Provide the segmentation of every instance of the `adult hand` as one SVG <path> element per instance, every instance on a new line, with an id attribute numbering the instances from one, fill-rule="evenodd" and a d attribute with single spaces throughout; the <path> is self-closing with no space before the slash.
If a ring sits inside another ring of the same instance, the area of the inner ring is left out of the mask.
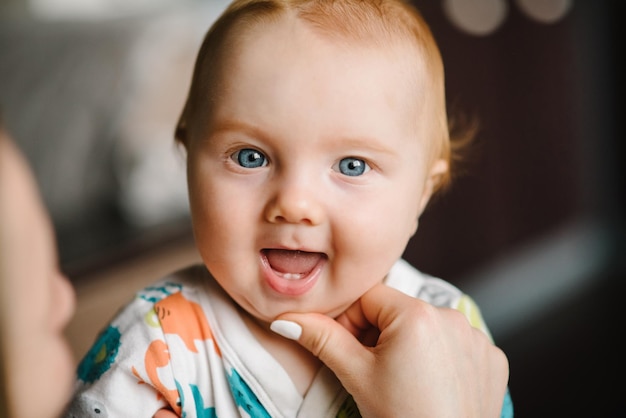
<path id="1" fill-rule="evenodd" d="M 153 418 L 178 418 L 179 416 L 171 410 L 169 409 L 162 409 L 158 411 L 153 415 Z"/>
<path id="2" fill-rule="evenodd" d="M 327 365 L 336 375 L 346 389 L 353 397 L 363 417 L 499 417 L 508 381 L 508 360 L 504 354 L 483 332 L 472 327 L 464 316 L 456 310 L 436 307 L 381 284 L 373 288 L 336 320 L 321 314 L 307 313 L 289 313 L 281 315 L 278 319 L 296 323 L 295 332 L 290 335 Z M 278 332 L 285 335 L 284 330 L 295 324 L 279 322 Z"/>

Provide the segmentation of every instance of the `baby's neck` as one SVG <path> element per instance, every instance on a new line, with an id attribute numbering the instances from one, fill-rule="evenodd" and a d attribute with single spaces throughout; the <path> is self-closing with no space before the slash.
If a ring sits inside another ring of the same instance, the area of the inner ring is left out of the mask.
<path id="1" fill-rule="evenodd" d="M 289 340 L 276 334 L 269 329 L 269 324 L 262 323 L 255 319 L 245 312 L 242 312 L 242 316 L 249 329 L 261 344 L 281 365 L 290 377 L 299 393 L 304 396 L 309 388 L 322 363 L 308 351 L 300 346 L 297 342 Z"/>

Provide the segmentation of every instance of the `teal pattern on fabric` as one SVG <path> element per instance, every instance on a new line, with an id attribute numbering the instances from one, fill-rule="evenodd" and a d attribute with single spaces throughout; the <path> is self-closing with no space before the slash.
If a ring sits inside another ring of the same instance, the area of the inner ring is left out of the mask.
<path id="1" fill-rule="evenodd" d="M 78 366 L 77 373 L 79 379 L 87 383 L 93 382 L 97 380 L 108 370 L 114 362 L 117 356 L 120 345 L 121 334 L 117 328 L 109 325 L 98 337 L 95 344 L 93 345 Z"/>
<path id="2" fill-rule="evenodd" d="M 196 414 L 197 418 L 217 418 L 215 408 L 211 407 L 206 409 L 204 406 L 204 401 L 200 393 L 198 386 L 194 385 L 190 385 L 191 390 L 193 395 L 196 408 Z"/>
<path id="3" fill-rule="evenodd" d="M 180 292 L 182 288 L 182 284 L 169 282 L 165 282 L 165 283 L 159 286 L 150 286 L 143 289 L 138 295 L 138 297 L 151 303 L 156 303 L 165 298 L 173 294 Z"/>
<path id="4" fill-rule="evenodd" d="M 259 401 L 256 396 L 249 387 L 235 370 L 231 368 L 231 372 L 228 376 L 229 385 L 234 398 L 237 405 L 241 407 L 249 414 L 251 418 L 271 418 L 271 417 Z"/>
<path id="5" fill-rule="evenodd" d="M 509 390 L 507 388 L 501 413 L 501 418 L 513 418 L 514 415 L 513 410 L 513 405 Z"/>
<path id="6" fill-rule="evenodd" d="M 185 405 L 185 401 L 184 394 L 182 387 L 179 382 L 175 378 L 174 382 L 176 386 L 179 396 L 178 406 L 181 407 L 181 418 L 186 418 L 187 415 L 184 409 Z"/>
<path id="7" fill-rule="evenodd" d="M 216 412 L 214 407 L 206 408 L 204 406 L 204 400 L 201 395 L 199 389 L 197 385 L 190 384 L 189 386 L 191 390 L 194 401 L 196 416 L 198 418 L 217 418 Z M 187 414 L 185 410 L 187 408 L 184 396 L 184 392 L 181 386 L 177 380 L 175 382 L 180 398 L 180 405 L 182 412 L 181 418 L 186 418 Z"/>

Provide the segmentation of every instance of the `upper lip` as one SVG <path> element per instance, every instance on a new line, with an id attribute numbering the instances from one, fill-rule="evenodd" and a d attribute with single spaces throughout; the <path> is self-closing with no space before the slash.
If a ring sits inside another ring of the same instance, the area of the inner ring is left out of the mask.
<path id="1" fill-rule="evenodd" d="M 263 241 L 258 243 L 261 251 L 270 250 L 282 250 L 299 251 L 313 253 L 321 253 L 327 255 L 326 251 L 327 245 L 325 245 L 326 240 L 317 234 L 303 234 L 297 230 L 285 229 L 268 229 L 263 235 Z"/>
<path id="2" fill-rule="evenodd" d="M 293 245 L 285 244 L 277 242 L 269 243 L 271 245 L 266 245 L 261 248 L 262 251 L 267 250 L 280 250 L 297 251 L 313 253 L 323 253 L 325 252 L 318 249 L 316 249 L 311 246 L 301 245 Z"/>
<path id="3" fill-rule="evenodd" d="M 327 254 L 322 251 L 318 251 L 313 249 L 303 248 L 291 248 L 286 246 L 282 246 L 278 245 L 280 246 L 265 247 L 261 249 L 261 253 L 270 250 L 277 250 L 296 251 L 310 253 L 317 253 L 325 255 Z"/>

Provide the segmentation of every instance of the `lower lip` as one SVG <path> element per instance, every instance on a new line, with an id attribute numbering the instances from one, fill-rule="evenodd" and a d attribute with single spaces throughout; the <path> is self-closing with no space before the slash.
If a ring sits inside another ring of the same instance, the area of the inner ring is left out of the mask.
<path id="1" fill-rule="evenodd" d="M 304 294 L 310 290 L 317 282 L 321 274 L 322 268 L 326 262 L 326 258 L 322 257 L 316 266 L 311 270 L 307 276 L 300 279 L 287 279 L 278 275 L 271 267 L 266 257 L 261 253 L 261 259 L 262 273 L 268 285 L 276 292 L 282 295 L 289 296 L 299 296 Z"/>

